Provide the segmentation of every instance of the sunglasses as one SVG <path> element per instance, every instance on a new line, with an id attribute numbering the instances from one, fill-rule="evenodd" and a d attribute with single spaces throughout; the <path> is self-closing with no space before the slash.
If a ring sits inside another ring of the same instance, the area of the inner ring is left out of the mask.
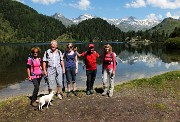
<path id="1" fill-rule="evenodd" d="M 33 52 L 33 54 L 38 54 L 38 52 Z"/>
<path id="2" fill-rule="evenodd" d="M 68 48 L 73 48 L 73 46 L 68 46 Z"/>

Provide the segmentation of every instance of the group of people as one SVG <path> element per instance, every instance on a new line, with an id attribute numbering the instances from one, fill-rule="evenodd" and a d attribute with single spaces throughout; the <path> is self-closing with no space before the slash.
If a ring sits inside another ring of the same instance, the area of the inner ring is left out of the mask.
<path id="1" fill-rule="evenodd" d="M 32 95 L 31 104 L 32 106 L 36 106 L 37 97 L 39 90 L 40 82 L 42 78 L 43 75 L 47 78 L 48 82 L 48 87 L 49 93 L 52 91 L 56 91 L 57 96 L 60 100 L 61 99 L 63 98 L 62 94 L 63 82 L 63 75 L 65 74 L 66 78 L 67 88 L 67 97 L 69 97 L 71 92 L 71 82 L 73 87 L 72 89 L 72 93 L 76 96 L 77 96 L 76 87 L 76 75 L 78 72 L 78 57 L 84 57 L 84 61 L 86 68 L 86 74 L 87 78 L 86 85 L 86 95 L 90 95 L 94 93 L 93 87 L 96 76 L 97 70 L 97 66 L 96 59 L 100 57 L 102 60 L 102 64 L 103 88 L 104 92 L 102 93 L 103 97 L 105 95 L 109 95 L 107 96 L 111 97 L 113 96 L 114 86 L 114 79 L 116 68 L 116 60 L 115 53 L 112 52 L 112 47 L 108 44 L 104 45 L 103 50 L 103 54 L 101 55 L 97 52 L 95 50 L 94 44 L 89 44 L 88 46 L 88 50 L 81 53 L 77 52 L 77 48 L 74 48 L 72 43 L 68 43 L 67 45 L 67 49 L 63 54 L 58 48 L 58 44 L 56 40 L 52 40 L 51 43 L 51 48 L 45 51 L 42 61 L 41 59 L 38 55 L 41 51 L 42 50 L 38 47 L 34 47 L 31 49 L 32 55 L 32 57 L 29 57 L 27 61 L 27 70 L 28 80 L 32 82 L 34 86 L 33 94 Z M 108 80 L 109 82 L 109 89 L 108 86 Z"/>

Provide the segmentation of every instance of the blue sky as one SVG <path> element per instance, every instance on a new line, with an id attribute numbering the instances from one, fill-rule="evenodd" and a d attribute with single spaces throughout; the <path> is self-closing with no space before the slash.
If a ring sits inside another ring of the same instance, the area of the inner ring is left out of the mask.
<path id="1" fill-rule="evenodd" d="M 163 19 L 167 17 L 170 17 L 178 19 L 180 16 L 180 0 L 15 0 L 24 3 L 25 4 L 36 10 L 38 13 L 50 16 L 56 13 L 60 13 L 69 19 L 76 18 L 84 14 L 88 14 L 100 17 L 121 19 L 131 16 L 137 17 L 135 18 L 139 19 L 145 19 L 149 18 L 154 19 Z"/>

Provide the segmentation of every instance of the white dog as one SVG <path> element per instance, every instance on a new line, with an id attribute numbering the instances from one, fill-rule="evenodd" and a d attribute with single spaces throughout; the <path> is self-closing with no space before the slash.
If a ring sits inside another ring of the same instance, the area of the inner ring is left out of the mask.
<path id="1" fill-rule="evenodd" d="M 39 103 L 39 110 L 42 110 L 43 104 L 44 106 L 46 102 L 47 104 L 47 109 L 50 103 L 50 106 L 52 104 L 51 101 L 55 93 L 55 91 L 52 91 L 50 94 L 42 96 L 41 98 L 40 96 Z"/>

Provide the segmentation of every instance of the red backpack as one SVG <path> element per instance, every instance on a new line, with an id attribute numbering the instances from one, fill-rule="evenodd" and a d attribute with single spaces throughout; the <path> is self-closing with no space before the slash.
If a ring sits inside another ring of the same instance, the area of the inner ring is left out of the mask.
<path id="1" fill-rule="evenodd" d="M 113 63 L 113 55 L 112 57 L 113 53 L 115 58 L 116 64 L 117 66 L 117 62 L 116 57 L 114 52 L 113 52 L 108 56 L 106 55 L 103 60 L 104 63 L 108 65 L 112 63 Z"/>

